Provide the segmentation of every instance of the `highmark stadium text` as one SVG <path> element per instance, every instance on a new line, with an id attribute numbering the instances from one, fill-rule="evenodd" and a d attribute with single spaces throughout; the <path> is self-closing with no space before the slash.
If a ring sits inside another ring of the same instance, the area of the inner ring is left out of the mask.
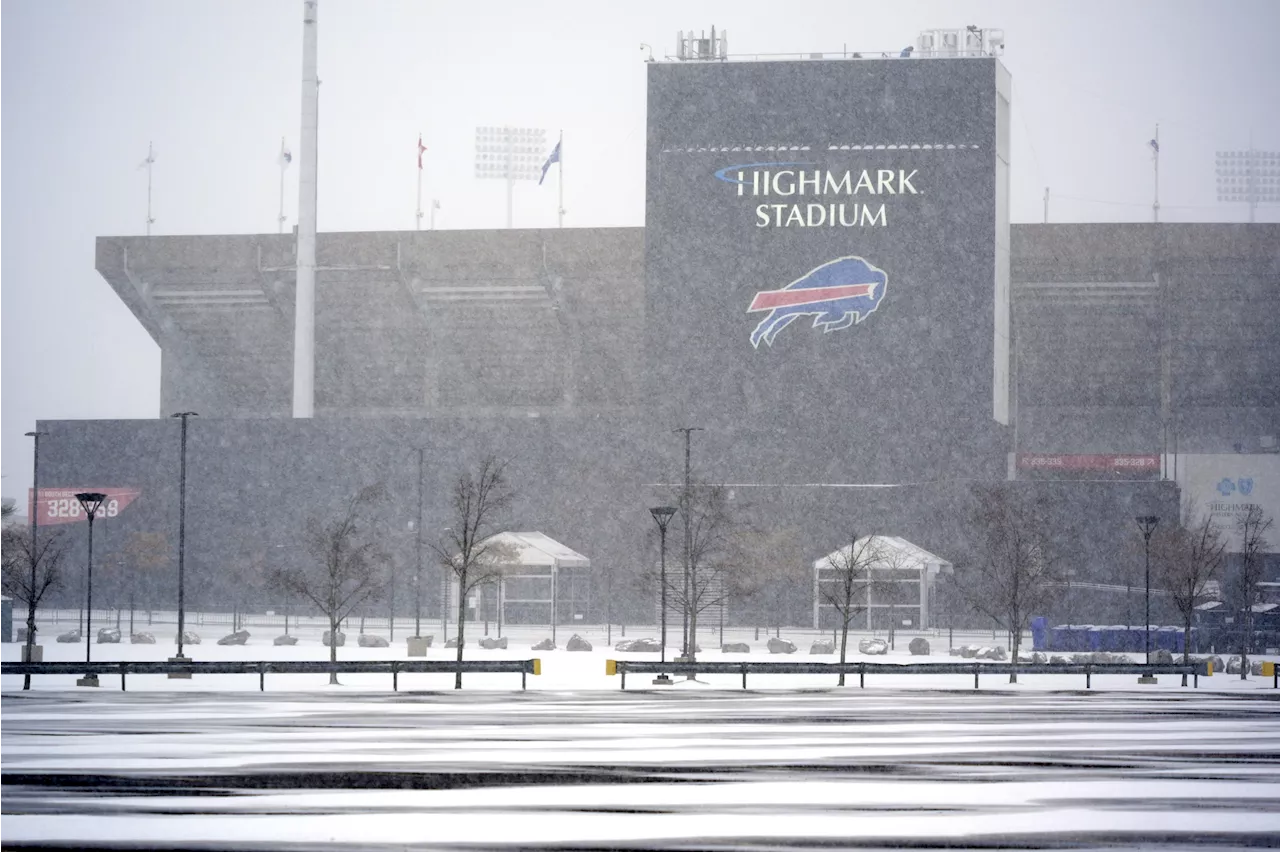
<path id="1" fill-rule="evenodd" d="M 919 169 L 864 169 L 858 172 L 850 170 L 835 172 L 818 169 L 808 170 L 787 167 L 810 165 L 806 163 L 763 163 L 725 167 L 714 174 L 720 180 L 736 184 L 738 196 L 760 197 L 765 196 L 790 197 L 796 196 L 915 195 L 920 193 L 913 183 L 919 173 Z M 882 203 L 873 208 L 870 204 L 854 202 L 800 203 L 760 203 L 756 208 L 756 227 L 885 227 L 888 223 L 887 207 Z"/>

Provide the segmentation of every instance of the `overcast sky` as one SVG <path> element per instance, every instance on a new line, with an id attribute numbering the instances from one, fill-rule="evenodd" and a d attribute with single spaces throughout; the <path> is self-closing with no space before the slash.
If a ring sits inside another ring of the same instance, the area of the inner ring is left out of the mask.
<path id="1" fill-rule="evenodd" d="M 1052 187 L 1051 222 L 1150 221 L 1153 178 L 1149 139 L 1160 122 L 1161 212 L 1164 221 L 1243 221 L 1244 207 L 1216 204 L 1213 151 L 1248 146 L 1280 150 L 1279 2 L 962 2 L 637 2 L 502 2 L 468 3 L 320 0 L 319 61 L 321 88 L 319 227 L 321 231 L 413 229 L 418 132 L 428 144 L 423 199 L 439 198 L 438 228 L 495 228 L 505 224 L 504 185 L 473 178 L 474 127 L 503 123 L 564 131 L 566 227 L 640 226 L 644 219 L 645 42 L 659 59 L 674 51 L 677 30 L 726 28 L 730 53 L 898 51 L 922 30 L 975 24 L 1006 30 L 1005 63 L 1013 75 L 1013 216 L 1016 223 L 1042 220 L 1044 187 Z M 296 156 L 300 118 L 301 0 L 72 2 L 4 0 L 0 22 L 2 409 L 3 494 L 22 495 L 31 482 L 30 431 L 37 418 L 151 418 L 159 415 L 159 349 L 93 268 L 95 236 L 144 234 L 147 184 L 139 165 L 154 141 L 153 234 L 275 233 L 279 186 L 278 152 L 282 135 Z M 555 187 L 517 186 L 515 227 L 554 227 Z M 297 162 L 286 174 L 286 216 L 295 224 Z M 1280 208 L 1260 207 L 1258 221 L 1280 222 Z"/>

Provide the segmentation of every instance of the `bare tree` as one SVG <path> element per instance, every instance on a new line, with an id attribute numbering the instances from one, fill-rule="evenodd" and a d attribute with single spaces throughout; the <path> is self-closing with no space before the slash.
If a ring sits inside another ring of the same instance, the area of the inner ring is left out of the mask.
<path id="1" fill-rule="evenodd" d="M 849 626 L 855 616 L 866 612 L 871 593 L 873 564 L 880 559 L 882 550 L 875 536 L 856 537 L 856 533 L 849 533 L 849 548 L 841 548 L 828 556 L 825 565 L 820 570 L 817 586 L 820 601 L 829 605 L 834 609 L 840 633 L 840 663 L 846 663 Z M 838 686 L 845 686 L 845 675 L 843 671 L 839 675 Z"/>
<path id="2" fill-rule="evenodd" d="M 1201 515 L 1194 503 L 1189 501 L 1183 506 L 1182 523 L 1162 531 L 1158 529 L 1153 541 L 1154 560 L 1158 583 L 1169 592 L 1170 599 L 1181 616 L 1184 632 L 1183 664 L 1189 663 L 1192 622 L 1198 605 L 1206 599 L 1208 585 L 1215 579 L 1225 560 L 1226 540 L 1207 515 Z M 1187 674 L 1182 674 L 1182 686 L 1186 686 Z"/>
<path id="3" fill-rule="evenodd" d="M 1263 578 L 1264 556 L 1271 546 L 1266 536 L 1273 524 L 1273 519 L 1265 515 L 1261 506 L 1257 504 L 1250 504 L 1246 511 L 1237 518 L 1237 527 L 1240 537 L 1240 568 L 1237 578 L 1238 597 L 1242 610 L 1241 653 L 1241 680 L 1247 679 L 1249 671 L 1248 653 L 1252 644 L 1254 624 L 1254 605 L 1259 599 L 1259 584 Z"/>
<path id="4" fill-rule="evenodd" d="M 385 487 L 379 483 L 362 488 L 350 498 L 343 513 L 327 523 L 313 517 L 308 521 L 304 537 L 305 547 L 315 559 L 304 567 L 282 567 L 273 569 L 269 576 L 271 585 L 285 592 L 295 594 L 308 600 L 328 618 L 330 661 L 336 662 L 339 626 L 354 609 L 375 598 L 381 593 L 385 580 L 381 569 L 387 557 L 375 544 L 366 528 L 367 514 L 385 498 Z M 331 672 L 330 684 L 338 684 L 336 672 Z"/>
<path id="5" fill-rule="evenodd" d="M 696 662 L 696 641 L 698 616 L 709 609 L 724 605 L 736 592 L 736 566 L 740 558 L 740 543 L 737 537 L 746 530 L 737 521 L 730 503 L 729 491 L 725 486 L 694 483 L 686 502 L 686 514 L 682 522 L 689 524 L 690 555 L 688 577 L 668 573 L 668 599 L 685 612 L 689 631 L 685 639 L 685 656 L 689 662 Z"/>
<path id="6" fill-rule="evenodd" d="M 66 541 L 62 531 L 48 532 L 39 537 L 37 545 L 33 547 L 30 527 L 10 526 L 3 529 L 0 551 L 3 565 L 3 592 L 12 598 L 27 603 L 27 659 L 30 660 L 36 636 L 36 613 L 40 602 L 48 591 L 61 587 L 63 580 L 61 564 L 66 551 Z M 30 675 L 24 677 L 24 690 L 30 689 Z"/>
<path id="7" fill-rule="evenodd" d="M 1017 663 L 1022 633 L 1028 629 L 1031 616 L 1048 608 L 1056 595 L 1061 557 L 1054 540 L 1052 522 L 1043 503 L 1004 485 L 974 487 L 970 521 L 977 537 L 973 557 L 960 579 L 960 591 L 974 610 L 991 618 L 1011 634 L 1012 666 L 1009 683 L 1017 683 Z"/>
<path id="8" fill-rule="evenodd" d="M 511 554 L 491 537 L 497 531 L 496 522 L 509 509 L 514 498 L 506 473 L 506 462 L 489 455 L 481 463 L 477 472 L 463 471 L 456 479 L 451 493 L 452 526 L 445 530 L 439 542 L 431 546 L 443 566 L 452 572 L 458 586 L 457 635 L 457 662 L 461 664 L 463 657 L 467 598 L 471 591 L 495 580 L 502 570 L 502 563 L 509 560 Z M 462 673 L 460 665 L 455 674 L 455 689 L 462 688 Z"/>

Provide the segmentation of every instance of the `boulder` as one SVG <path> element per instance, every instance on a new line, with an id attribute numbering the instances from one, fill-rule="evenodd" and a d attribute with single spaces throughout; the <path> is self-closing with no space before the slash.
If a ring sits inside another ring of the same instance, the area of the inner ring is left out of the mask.
<path id="1" fill-rule="evenodd" d="M 345 646 L 345 633 L 341 631 L 336 631 L 336 637 L 331 636 L 331 632 L 326 630 L 322 636 L 322 643 L 327 647 L 332 646 L 341 647 Z"/>
<path id="2" fill-rule="evenodd" d="M 1227 674 L 1240 674 L 1242 667 L 1242 659 L 1238 656 L 1232 656 L 1227 662 L 1225 670 Z"/>
<path id="3" fill-rule="evenodd" d="M 615 650 L 622 652 L 660 653 L 662 649 L 660 640 L 649 638 L 638 638 L 640 639 L 626 640 L 621 641 L 615 645 Z"/>
<path id="4" fill-rule="evenodd" d="M 1158 665 L 1169 665 L 1174 663 L 1173 655 L 1169 650 L 1161 648 L 1154 651 L 1151 656 L 1151 663 Z"/>
<path id="5" fill-rule="evenodd" d="M 1049 665 L 1064 665 L 1068 664 L 1068 660 L 1064 657 L 1059 655 L 1054 655 L 1049 658 Z"/>
<path id="6" fill-rule="evenodd" d="M 98 644 L 118 644 L 121 640 L 121 630 L 114 628 L 99 628 L 96 640 Z"/>
<path id="7" fill-rule="evenodd" d="M 298 638 L 293 635 L 279 635 L 273 641 L 274 646 L 292 646 L 297 644 Z"/>
<path id="8" fill-rule="evenodd" d="M 911 640 L 909 644 L 909 653 L 914 656 L 926 656 L 930 655 L 930 646 L 927 640 L 922 637 L 916 637 Z"/>
<path id="9" fill-rule="evenodd" d="M 219 639 L 217 644 L 225 646 L 236 645 L 245 645 L 250 636 L 249 632 L 245 630 L 239 630 Z"/>
<path id="10" fill-rule="evenodd" d="M 140 632 L 131 634 L 131 644 L 156 644 L 156 639 L 152 633 L 144 632 Z"/>
<path id="11" fill-rule="evenodd" d="M 1038 652 L 1033 652 L 1030 658 L 1029 662 L 1034 665 L 1043 665 L 1047 663 L 1048 659 L 1044 653 Z"/>
<path id="12" fill-rule="evenodd" d="M 830 655 L 835 653 L 835 647 L 833 642 L 828 640 L 816 640 L 811 644 L 810 655 Z"/>
<path id="13" fill-rule="evenodd" d="M 979 650 L 976 658 L 996 661 L 1004 661 L 1008 659 L 1008 654 L 1003 646 L 996 646 L 994 647 L 986 647 Z"/>
<path id="14" fill-rule="evenodd" d="M 885 640 L 877 638 L 868 638 L 859 641 L 858 647 L 859 653 L 866 655 L 887 655 L 889 648 L 889 643 Z"/>
<path id="15" fill-rule="evenodd" d="M 183 630 L 183 641 L 184 645 L 197 645 L 201 644 L 201 637 L 197 634 L 191 631 Z"/>
<path id="16" fill-rule="evenodd" d="M 967 659 L 973 659 L 977 657 L 981 647 L 974 645 L 964 645 L 960 650 L 960 657 Z"/>
<path id="17" fill-rule="evenodd" d="M 531 646 L 531 650 L 538 651 L 548 651 L 557 649 L 555 644 L 549 637 Z"/>
<path id="18" fill-rule="evenodd" d="M 745 643 L 724 643 L 721 647 L 721 653 L 750 653 L 751 649 L 749 644 Z"/>
<path id="19" fill-rule="evenodd" d="M 445 646 L 443 647 L 450 649 L 456 649 L 458 646 L 457 638 L 453 637 L 446 640 Z M 465 639 L 463 644 L 465 648 Z"/>
<path id="20" fill-rule="evenodd" d="M 1250 673 L 1254 676 L 1261 676 L 1263 672 L 1262 668 L 1264 660 L 1250 660 Z"/>
<path id="21" fill-rule="evenodd" d="M 1208 658 L 1212 663 L 1214 672 L 1219 673 L 1225 671 L 1225 664 L 1222 658 L 1216 655 L 1213 655 Z"/>
<path id="22" fill-rule="evenodd" d="M 796 645 L 792 641 L 774 637 L 768 638 L 767 647 L 769 653 L 774 654 L 784 653 L 788 654 L 795 653 L 797 649 Z"/>
<path id="23" fill-rule="evenodd" d="M 504 650 L 508 648 L 508 637 L 484 637 L 479 642 L 481 649 L 491 650 L 500 649 Z"/>
<path id="24" fill-rule="evenodd" d="M 566 643 L 566 650 L 571 652 L 578 651 L 591 651 L 592 647 L 591 643 L 574 633 Z"/>
<path id="25" fill-rule="evenodd" d="M 79 630 L 70 630 L 58 635 L 56 641 L 60 643 L 77 643 L 81 641 L 81 635 Z"/>
<path id="26" fill-rule="evenodd" d="M 949 656 L 956 657 L 963 656 L 963 647 L 956 647 L 952 646 L 954 647 L 949 648 Z"/>
<path id="27" fill-rule="evenodd" d="M 382 648 L 389 647 L 389 643 L 387 639 L 381 636 L 372 634 L 359 634 L 357 641 L 359 647 L 365 647 Z"/>

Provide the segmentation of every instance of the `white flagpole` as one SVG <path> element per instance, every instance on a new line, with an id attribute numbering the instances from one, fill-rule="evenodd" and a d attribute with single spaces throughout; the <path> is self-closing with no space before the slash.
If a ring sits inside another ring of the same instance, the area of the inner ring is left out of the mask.
<path id="1" fill-rule="evenodd" d="M 284 209 L 284 191 L 286 162 L 285 159 L 285 138 L 282 137 L 279 161 L 280 171 L 279 194 L 278 233 L 282 234 L 285 220 Z"/>
<path id="2" fill-rule="evenodd" d="M 422 192 L 422 156 L 423 152 L 422 143 L 422 138 L 420 133 L 417 152 L 418 156 L 417 195 L 415 221 L 415 230 L 420 230 L 421 222 L 423 215 L 421 202 Z"/>
<path id="3" fill-rule="evenodd" d="M 565 212 L 563 200 L 563 189 L 564 165 L 565 157 L 563 149 L 563 132 L 561 129 L 557 149 L 559 151 L 558 174 L 558 227 L 563 227 L 564 214 Z"/>
<path id="4" fill-rule="evenodd" d="M 151 235 L 151 226 L 155 221 L 152 215 L 152 166 L 155 161 L 152 143 L 149 143 L 148 155 L 144 163 L 147 169 L 148 178 L 147 199 L 146 233 L 147 237 Z"/>
<path id="5" fill-rule="evenodd" d="M 1155 129 L 1154 145 L 1154 187 L 1153 220 L 1156 224 L 1159 222 L 1159 127 L 1157 122 Z"/>

